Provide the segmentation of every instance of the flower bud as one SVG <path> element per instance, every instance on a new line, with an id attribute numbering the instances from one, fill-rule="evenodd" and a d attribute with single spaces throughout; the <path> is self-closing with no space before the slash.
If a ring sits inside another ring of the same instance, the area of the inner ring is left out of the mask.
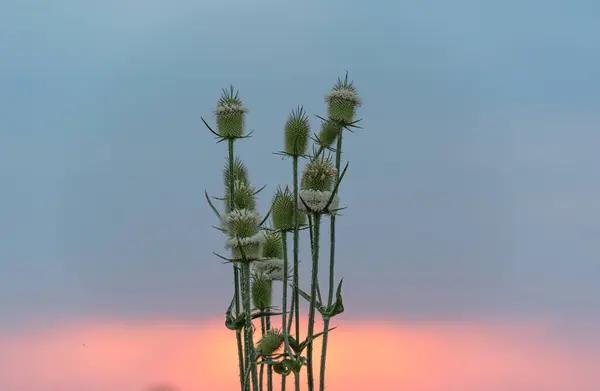
<path id="1" fill-rule="evenodd" d="M 256 352 L 261 356 L 271 356 L 280 348 L 283 343 L 284 339 L 283 333 L 278 329 L 271 329 L 266 331 L 266 332 L 257 345 Z"/>
<path id="2" fill-rule="evenodd" d="M 324 147 L 330 147 L 334 142 L 339 134 L 342 130 L 342 126 L 338 123 L 334 121 L 327 121 L 322 123 L 322 127 L 318 137 L 319 144 Z"/>
<path id="3" fill-rule="evenodd" d="M 253 300 L 255 307 L 263 310 L 271 307 L 272 303 L 272 280 L 262 274 L 261 276 L 256 276 L 253 280 L 251 291 Z M 252 264 L 256 266 L 256 262 Z"/>
<path id="4" fill-rule="evenodd" d="M 300 106 L 290 114 L 286 122 L 284 130 L 285 146 L 285 152 L 290 155 L 295 156 L 305 155 L 308 146 L 308 142 L 310 127 L 308 118 L 305 113 L 303 108 Z"/>
<path id="5" fill-rule="evenodd" d="M 233 162 L 233 178 L 234 182 L 236 181 L 240 181 L 244 183 L 249 184 L 250 183 L 248 177 L 248 171 L 244 163 L 240 159 L 236 157 Z M 228 188 L 230 181 L 230 163 L 228 158 L 226 164 L 223 170 L 223 174 L 224 186 Z"/>
<path id="6" fill-rule="evenodd" d="M 281 237 L 279 234 L 273 233 L 267 233 L 262 235 L 264 235 L 263 258 L 277 258 L 281 259 L 283 256 L 283 249 Z"/>
<path id="7" fill-rule="evenodd" d="M 344 80 L 339 79 L 332 89 L 330 93 L 326 96 L 325 100 L 328 105 L 328 112 L 329 118 L 342 124 L 348 124 L 352 123 L 355 113 L 356 108 L 361 105 L 361 100 L 357 93 L 352 81 L 348 83 L 348 76 L 347 73 Z"/>
<path id="8" fill-rule="evenodd" d="M 215 112 L 217 119 L 217 128 L 218 132 L 221 137 L 229 139 L 242 137 L 244 134 L 244 117 L 247 111 L 238 95 L 238 91 L 234 91 L 233 86 L 231 86 L 229 91 L 224 89 L 221 97 L 218 102 Z"/>
<path id="9" fill-rule="evenodd" d="M 285 190 L 277 189 L 272 202 L 271 216 L 274 229 L 284 231 L 288 231 L 293 230 L 295 226 L 294 221 L 294 197 L 286 186 Z M 298 225 L 304 225 L 306 221 L 306 216 L 304 213 L 298 212 Z"/>
<path id="10" fill-rule="evenodd" d="M 272 280 L 283 281 L 284 279 L 284 264 L 283 260 L 276 258 L 272 258 L 268 259 L 264 258 L 253 263 L 254 271 L 256 275 Z M 264 257 L 264 251 L 262 256 Z"/>
<path id="11" fill-rule="evenodd" d="M 236 209 L 224 215 L 224 224 L 230 236 L 235 239 L 237 237 L 244 239 L 255 235 L 259 233 L 260 216 L 256 211 L 247 209 Z"/>
<path id="12" fill-rule="evenodd" d="M 234 209 L 239 209 L 254 210 L 256 207 L 256 198 L 255 189 L 248 183 L 237 179 L 234 183 Z M 225 202 L 225 208 L 226 212 L 230 212 L 230 196 L 229 187 L 226 187 Z"/>

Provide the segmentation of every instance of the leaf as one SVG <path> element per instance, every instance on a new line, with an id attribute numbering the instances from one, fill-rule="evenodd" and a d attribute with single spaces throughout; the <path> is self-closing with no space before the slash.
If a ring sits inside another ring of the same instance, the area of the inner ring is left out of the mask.
<path id="1" fill-rule="evenodd" d="M 343 298 L 341 294 L 341 290 L 343 281 L 343 279 L 341 279 L 337 289 L 336 296 L 336 300 L 332 307 L 329 310 L 329 317 L 333 317 L 343 312 L 344 312 Z"/>
<path id="2" fill-rule="evenodd" d="M 221 219 L 221 215 L 220 214 L 216 208 L 212 203 L 208 194 L 206 190 L 205 193 L 205 195 L 206 199 L 209 204 L 209 205 L 218 218 Z"/>

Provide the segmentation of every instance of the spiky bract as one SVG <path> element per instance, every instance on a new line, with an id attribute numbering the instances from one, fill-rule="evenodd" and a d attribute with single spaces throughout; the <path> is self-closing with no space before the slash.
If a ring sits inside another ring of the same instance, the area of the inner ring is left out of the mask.
<path id="1" fill-rule="evenodd" d="M 248 110 L 244 107 L 237 91 L 231 86 L 229 90 L 223 89 L 223 93 L 218 102 L 215 112 L 217 120 L 217 128 L 220 136 L 227 139 L 232 139 L 239 138 L 244 136 L 244 117 Z"/>
<path id="2" fill-rule="evenodd" d="M 337 171 L 333 166 L 332 161 L 328 158 L 322 156 L 311 161 L 305 166 L 301 180 L 301 190 L 329 191 L 332 189 Z"/>
<path id="3" fill-rule="evenodd" d="M 336 83 L 330 92 L 326 97 L 325 100 L 328 105 L 328 114 L 330 119 L 346 125 L 352 123 L 355 113 L 357 107 L 361 105 L 361 100 L 352 81 L 348 82 L 348 76 L 346 73 L 344 80 L 338 79 Z"/>
<path id="4" fill-rule="evenodd" d="M 290 231 L 294 229 L 294 197 L 292 192 L 286 187 L 285 190 L 278 188 L 273 198 L 271 213 L 271 217 L 274 228 L 281 231 Z M 305 225 L 306 217 L 304 213 L 299 213 L 297 217 L 298 219 L 299 225 Z"/>
<path id="5" fill-rule="evenodd" d="M 255 307 L 261 309 L 266 309 L 272 307 L 272 280 L 264 275 L 256 275 L 253 280 L 252 285 L 252 296 Z M 257 265 L 254 262 L 253 265 Z"/>
<path id="6" fill-rule="evenodd" d="M 286 153 L 293 156 L 300 156 L 305 154 L 308 146 L 308 143 L 310 128 L 309 120 L 303 108 L 300 106 L 289 115 L 284 128 L 285 148 Z"/>
<path id="7" fill-rule="evenodd" d="M 271 356 L 280 348 L 283 343 L 284 339 L 283 333 L 278 329 L 269 329 L 264 335 L 257 345 L 257 353 L 262 356 Z"/>

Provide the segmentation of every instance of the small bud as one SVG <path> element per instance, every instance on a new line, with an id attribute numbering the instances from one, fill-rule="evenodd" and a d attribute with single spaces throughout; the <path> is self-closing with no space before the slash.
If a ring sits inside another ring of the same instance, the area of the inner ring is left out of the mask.
<path id="1" fill-rule="evenodd" d="M 322 127 L 318 137 L 319 142 L 321 146 L 326 147 L 330 147 L 334 142 L 339 134 L 342 130 L 342 126 L 338 123 L 334 121 L 327 121 L 322 123 Z"/>
<path id="2" fill-rule="evenodd" d="M 356 108 L 361 105 L 361 100 L 352 81 L 348 82 L 348 76 L 347 73 L 343 81 L 339 78 L 329 94 L 326 96 L 325 100 L 328 105 L 328 112 L 329 118 L 342 124 L 348 124 L 352 123 L 355 113 Z"/>
<path id="3" fill-rule="evenodd" d="M 221 97 L 218 102 L 215 112 L 217 119 L 217 128 L 220 136 L 229 139 L 242 137 L 244 134 L 244 117 L 247 111 L 238 95 L 238 91 L 234 91 L 233 86 L 231 86 L 229 91 L 224 89 Z"/>
<path id="4" fill-rule="evenodd" d="M 289 231 L 294 229 L 294 197 L 287 187 L 285 190 L 278 189 L 275 194 L 273 199 L 271 213 L 272 222 L 275 229 L 283 231 Z M 298 222 L 299 226 L 305 224 L 306 220 L 306 216 L 304 213 L 298 212 Z"/>
<path id="5" fill-rule="evenodd" d="M 293 156 L 305 155 L 308 145 L 308 141 L 310 129 L 309 120 L 305 113 L 304 109 L 300 106 L 290 114 L 286 122 L 284 130 L 285 144 L 285 152 Z"/>
<path id="6" fill-rule="evenodd" d="M 305 166 L 301 180 L 301 190 L 331 191 L 332 189 L 337 171 L 329 158 L 321 157 L 311 161 Z"/>
<path id="7" fill-rule="evenodd" d="M 272 303 L 272 280 L 263 275 L 261 276 L 257 276 L 253 279 L 252 288 L 252 296 L 255 307 L 263 310 L 271 307 Z M 254 265 L 258 264 L 255 261 L 253 264 Z"/>
<path id="8" fill-rule="evenodd" d="M 266 332 L 257 345 L 257 353 L 262 356 L 271 356 L 280 348 L 283 343 L 284 339 L 282 332 L 278 329 L 271 329 Z"/>

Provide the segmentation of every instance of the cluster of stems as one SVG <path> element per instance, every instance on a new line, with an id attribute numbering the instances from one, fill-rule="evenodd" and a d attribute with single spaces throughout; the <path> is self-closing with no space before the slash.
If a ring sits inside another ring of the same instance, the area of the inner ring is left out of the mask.
<path id="1" fill-rule="evenodd" d="M 225 193 L 223 198 L 211 197 L 224 202 L 224 210 L 220 213 L 206 193 L 206 199 L 221 222 L 218 229 L 226 235 L 226 247 L 231 252 L 229 257 L 217 255 L 233 266 L 233 297 L 227 310 L 225 324 L 230 330 L 235 331 L 241 391 L 273 391 L 276 387 L 275 375 L 280 377 L 280 389 L 284 391 L 288 385 L 287 378 L 293 374 L 293 391 L 300 391 L 302 379 L 301 374 L 306 369 L 306 383 L 308 391 L 325 390 L 326 363 L 331 319 L 344 311 L 340 280 L 336 290 L 335 272 L 336 218 L 339 214 L 339 187 L 348 165 L 342 171 L 342 138 L 344 131 L 356 128 L 355 112 L 361 101 L 347 75 L 344 79 L 339 79 L 325 98 L 328 116 L 321 118 L 321 131 L 311 136 L 309 119 L 301 106 L 291 112 L 284 126 L 284 149 L 278 153 L 291 159 L 292 184 L 276 190 L 268 213 L 262 218 L 256 210 L 256 197 L 263 188 L 256 190 L 251 184 L 246 166 L 235 153 L 235 143 L 239 140 L 249 138 L 244 129 L 246 109 L 233 87 L 224 91 L 215 110 L 217 126 L 215 131 L 203 118 L 204 125 L 222 142 L 226 142 L 228 149 L 227 163 L 223 171 Z M 321 225 L 328 217 L 330 224 L 328 291 L 326 301 L 322 299 L 319 283 L 319 258 L 321 246 Z M 309 290 L 302 290 L 299 266 L 300 237 L 310 240 L 311 256 Z M 308 321 L 305 338 L 301 334 L 301 297 L 307 305 Z M 314 340 L 322 336 L 320 368 L 316 369 Z M 277 304 L 273 300 L 273 283 L 282 283 L 282 295 Z M 323 330 L 316 332 L 315 327 L 317 312 L 322 316 Z M 288 256 L 288 235 L 292 236 L 292 257 Z M 312 154 L 307 153 L 311 139 L 313 143 Z M 255 329 L 261 332 L 255 343 Z M 304 164 L 301 177 L 299 163 Z M 259 322 L 257 329 L 253 321 Z"/>

